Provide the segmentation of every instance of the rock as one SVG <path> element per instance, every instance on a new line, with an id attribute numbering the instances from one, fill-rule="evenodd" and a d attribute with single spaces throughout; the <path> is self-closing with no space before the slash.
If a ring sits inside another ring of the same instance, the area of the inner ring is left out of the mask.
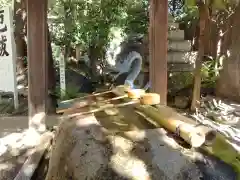
<path id="1" fill-rule="evenodd" d="M 175 96 L 174 100 L 174 104 L 177 108 L 184 109 L 188 107 L 190 103 L 190 99 L 188 97 L 184 96 Z"/>
<path id="2" fill-rule="evenodd" d="M 63 120 L 60 124 L 54 140 L 50 159 L 49 168 L 46 180 L 64 180 L 68 179 L 75 180 L 89 179 L 104 180 L 126 180 L 130 179 L 143 180 L 159 180 L 192 180 L 211 179 L 232 180 L 225 177 L 224 172 L 225 166 L 222 166 L 217 169 L 212 168 L 211 172 L 214 172 L 214 179 L 210 172 L 210 165 L 201 166 L 195 161 L 204 161 L 204 159 L 200 160 L 198 153 L 181 147 L 174 139 L 169 136 L 165 130 L 161 129 L 153 129 L 136 131 L 112 133 L 103 129 L 94 116 L 89 116 Z M 214 160 L 212 162 L 218 165 L 218 161 Z M 232 175 L 233 179 L 236 177 Z"/>
<path id="3" fill-rule="evenodd" d="M 90 179 L 103 179 L 107 180 L 116 179 L 150 179 L 149 176 L 156 176 L 151 179 L 158 179 L 157 177 L 165 177 L 162 179 L 168 179 L 164 172 L 158 171 L 158 166 L 153 163 L 153 155 L 151 155 L 150 146 L 144 143 L 137 146 L 133 140 L 122 137 L 119 135 L 108 135 L 103 132 L 101 127 L 93 116 L 88 116 L 88 117 L 63 121 L 60 125 L 54 143 L 47 176 L 46 180 L 64 180 L 70 177 L 75 180 Z M 181 166 L 181 164 L 173 162 L 176 165 Z M 177 169 L 172 169 L 171 174 Z M 173 153 L 171 157 L 175 157 Z M 142 156 L 135 156 L 140 155 Z"/>
<path id="4" fill-rule="evenodd" d="M 78 87 L 79 92 L 84 93 L 91 93 L 95 91 L 96 89 L 96 88 L 90 79 L 89 79 L 83 75 L 74 71 L 75 70 L 67 69 L 65 73 L 67 85 L 67 89 L 68 88 Z"/>
<path id="5" fill-rule="evenodd" d="M 67 166 L 65 165 L 69 170 L 73 172 L 73 178 L 76 179 L 92 179 L 96 177 L 98 175 L 98 171 L 102 168 L 106 168 L 107 163 L 108 165 L 108 159 L 104 156 L 109 152 L 102 145 L 98 143 L 93 139 L 92 140 L 91 134 L 87 134 L 83 131 L 80 131 L 82 132 L 78 132 L 79 136 L 82 136 L 81 141 L 78 141 L 73 148 L 69 155 L 69 157 L 67 161 Z"/>
<path id="6" fill-rule="evenodd" d="M 126 79 L 128 75 L 128 73 L 123 73 L 121 74 L 116 78 L 114 83 L 116 86 L 121 85 L 123 85 L 124 84 Z"/>
<path id="7" fill-rule="evenodd" d="M 93 116 L 87 116 L 87 117 L 72 119 L 63 120 L 60 124 L 54 141 L 49 165 L 49 169 L 47 175 L 46 180 L 53 180 L 78 179 L 91 179 L 96 177 L 98 172 L 101 168 L 106 168 L 108 160 L 107 157 L 108 149 L 102 144 L 106 141 L 100 126 L 96 120 Z"/>

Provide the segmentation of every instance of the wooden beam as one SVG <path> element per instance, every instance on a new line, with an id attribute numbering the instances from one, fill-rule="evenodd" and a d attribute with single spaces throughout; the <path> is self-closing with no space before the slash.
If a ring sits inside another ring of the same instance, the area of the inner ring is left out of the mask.
<path id="1" fill-rule="evenodd" d="M 161 100 L 161 104 L 166 104 L 167 102 L 167 48 L 168 42 L 167 44 L 168 26 L 168 0 L 150 0 L 150 18 L 149 37 L 150 41 L 149 45 L 150 53 L 150 73 L 151 91 L 160 94 Z"/>
<path id="2" fill-rule="evenodd" d="M 46 106 L 47 102 L 47 0 L 26 0 L 27 6 L 27 29 L 28 41 L 27 39 L 28 45 L 28 96 L 29 118 L 29 128 L 33 128 L 39 130 L 45 130 L 45 120 L 47 108 Z"/>

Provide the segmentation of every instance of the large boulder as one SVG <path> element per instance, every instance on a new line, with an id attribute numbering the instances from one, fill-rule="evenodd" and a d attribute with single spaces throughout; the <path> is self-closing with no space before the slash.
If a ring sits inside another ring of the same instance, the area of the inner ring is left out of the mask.
<path id="1" fill-rule="evenodd" d="M 214 170 L 215 164 L 207 165 L 201 164 L 195 162 L 202 162 L 202 155 L 191 150 L 183 148 L 176 143 L 172 138 L 168 136 L 167 132 L 162 129 L 145 130 L 137 131 L 113 133 L 109 132 L 100 125 L 93 115 L 71 119 L 66 119 L 61 122 L 54 141 L 50 159 L 50 162 L 46 180 L 64 180 L 69 179 L 73 180 L 94 179 L 100 180 L 129 179 L 146 180 L 150 179 L 157 180 L 199 180 L 208 178 L 217 180 L 232 179 L 236 178 L 231 175 L 220 174 Z M 220 172 L 224 172 L 223 168 L 218 166 Z M 208 173 L 213 174 L 213 177 Z"/>

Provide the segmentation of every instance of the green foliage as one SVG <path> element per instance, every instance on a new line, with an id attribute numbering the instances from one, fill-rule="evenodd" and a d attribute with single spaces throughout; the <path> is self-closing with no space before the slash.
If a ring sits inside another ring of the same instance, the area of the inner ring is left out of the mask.
<path id="1" fill-rule="evenodd" d="M 240 179 L 240 155 L 238 151 L 227 141 L 225 137 L 219 134 L 217 134 L 216 138 L 211 146 L 204 146 L 203 149 L 207 152 L 214 156 L 219 158 L 220 159 L 224 162 L 232 166 L 236 172 L 238 176 L 238 180 Z"/>
<path id="2" fill-rule="evenodd" d="M 7 6 L 11 6 L 12 4 L 12 0 L 0 0 L 0 8 L 2 8 Z"/>
<path id="3" fill-rule="evenodd" d="M 192 7 L 197 5 L 196 2 L 196 0 L 185 0 L 185 3 L 187 7 Z"/>
<path id="4" fill-rule="evenodd" d="M 148 13 L 149 7 L 148 0 L 57 0 L 50 10 L 50 15 L 56 17 L 53 22 L 52 32 L 54 43 L 62 46 L 67 45 L 73 47 L 78 44 L 87 51 L 91 45 L 102 52 L 97 55 L 103 57 L 103 55 L 112 37 L 111 29 L 118 28 L 123 29 L 123 32 L 127 34 L 133 34 L 138 33 L 143 34 L 147 33 L 149 17 Z M 186 28 L 191 26 L 194 23 L 198 23 L 198 8 L 195 0 L 184 0 L 179 1 L 169 0 L 169 12 L 173 15 L 178 22 L 185 23 Z M 217 77 L 215 76 L 214 65 L 210 63 L 205 63 L 202 68 L 203 80 L 209 86 L 214 86 Z M 193 82 L 193 77 L 192 73 L 182 73 L 175 76 L 176 83 L 187 86 Z M 226 0 L 215 1 L 211 5 L 219 9 L 222 4 L 226 3 Z M 211 1 L 207 1 L 208 4 Z"/>
<path id="5" fill-rule="evenodd" d="M 172 87 L 173 87 L 177 89 L 182 89 L 182 88 L 190 86 L 193 82 L 193 73 L 191 72 L 174 72 L 170 74 L 169 84 L 171 88 Z"/>
<path id="6" fill-rule="evenodd" d="M 192 26 L 195 27 L 197 23 L 199 18 L 199 14 L 198 7 L 193 5 L 186 5 L 186 1 L 184 4 L 182 1 L 182 3 L 178 5 L 178 9 L 173 12 L 176 22 L 183 24 L 184 24 L 185 29 L 188 29 L 192 27 Z"/>
<path id="7" fill-rule="evenodd" d="M 58 86 L 55 91 L 54 94 L 54 95 L 58 97 L 58 99 L 62 100 L 66 100 L 75 98 L 86 95 L 85 93 L 81 93 L 80 95 L 79 91 L 79 87 L 72 85 L 68 85 L 65 91 L 63 90 Z M 63 97 L 61 97 L 61 93 L 64 92 L 65 92 L 65 96 Z"/>
<path id="8" fill-rule="evenodd" d="M 217 10 L 215 11 L 221 10 L 225 10 L 229 4 L 234 5 L 236 5 L 238 2 L 238 0 L 205 0 L 203 1 L 207 4 L 206 5 L 212 8 L 212 10 Z M 188 7 L 193 7 L 197 6 L 197 0 L 185 0 L 185 5 Z"/>
<path id="9" fill-rule="evenodd" d="M 127 15 L 125 19 L 125 27 L 124 29 L 126 34 L 146 34 L 147 32 L 148 27 L 149 23 L 148 24 L 149 19 L 148 12 L 148 1 L 146 0 L 142 0 L 140 1 L 132 2 L 128 7 L 126 10 L 126 13 Z"/>
<path id="10" fill-rule="evenodd" d="M 109 40 L 109 34 L 111 27 L 118 26 L 120 25 L 122 20 L 125 15 L 126 1 L 124 0 L 94 0 L 90 1 L 84 0 L 80 1 L 62 0 L 57 0 L 56 3 L 51 12 L 52 15 L 58 17 L 55 24 L 56 26 L 53 33 L 55 42 L 59 44 L 66 44 L 66 42 L 70 42 L 74 45 L 75 44 L 80 44 L 86 46 L 98 44 L 105 45 Z"/>
<path id="11" fill-rule="evenodd" d="M 184 5 L 185 7 L 184 0 L 168 0 L 168 7 L 170 14 L 174 17 L 176 17 L 182 14 L 183 13 Z"/>
<path id="12" fill-rule="evenodd" d="M 204 62 L 202 66 L 201 72 L 202 76 L 202 79 L 204 86 L 211 87 L 215 87 L 217 78 L 216 73 L 217 70 L 215 69 L 214 64 L 215 61 L 207 61 L 209 62 Z"/>
<path id="13" fill-rule="evenodd" d="M 202 82 L 202 86 L 205 87 L 210 87 L 215 88 L 216 86 L 216 82 L 219 76 L 219 72 L 221 68 L 221 67 L 218 62 L 218 60 L 210 60 L 212 61 L 207 61 L 202 64 L 201 72 Z M 186 87 L 187 87 L 193 83 L 193 76 L 194 78 L 193 72 L 173 72 L 175 73 L 171 73 L 170 80 L 170 82 L 169 83 L 176 87 L 180 89 Z"/>
<path id="14" fill-rule="evenodd" d="M 219 57 L 216 59 L 212 59 L 211 61 L 207 61 L 202 64 L 201 72 L 202 78 L 203 83 L 204 81 L 203 85 L 209 87 L 214 87 L 216 86 L 216 82 L 219 77 L 220 71 L 222 68 L 222 64 L 220 63 L 220 59 L 223 57 Z"/>

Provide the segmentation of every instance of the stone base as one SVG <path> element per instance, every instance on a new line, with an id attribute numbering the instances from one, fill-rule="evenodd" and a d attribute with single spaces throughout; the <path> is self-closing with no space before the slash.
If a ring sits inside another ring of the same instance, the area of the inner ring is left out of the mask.
<path id="1" fill-rule="evenodd" d="M 88 117 L 72 119 L 67 119 L 61 122 L 57 133 L 55 139 L 50 160 L 50 165 L 46 180 L 63 180 L 70 179 L 74 180 L 91 179 L 103 180 L 126 179 L 134 179 L 141 180 L 145 179 L 162 180 L 200 180 L 201 178 L 205 178 L 204 174 L 194 162 L 204 157 L 200 154 L 182 147 L 162 129 L 158 129 L 126 132 L 116 133 L 111 133 L 102 128 L 93 116 L 88 116 Z M 210 169 L 208 166 L 206 169 Z"/>

